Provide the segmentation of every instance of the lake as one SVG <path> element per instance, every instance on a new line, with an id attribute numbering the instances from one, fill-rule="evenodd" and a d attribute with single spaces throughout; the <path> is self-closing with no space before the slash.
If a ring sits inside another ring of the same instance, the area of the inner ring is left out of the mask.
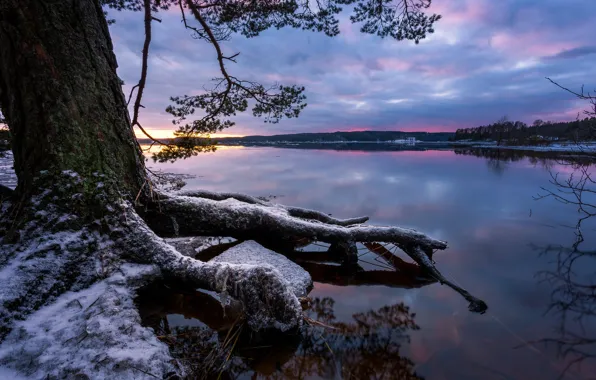
<path id="1" fill-rule="evenodd" d="M 466 301 L 449 287 L 410 280 L 385 284 L 350 285 L 349 281 L 322 276 L 309 296 L 315 299 L 310 315 L 323 323 L 305 336 L 283 342 L 268 343 L 262 347 L 235 347 L 227 378 L 393 378 L 438 380 L 449 379 L 583 379 L 596 377 L 596 361 L 589 356 L 596 354 L 595 287 L 580 289 L 572 286 L 574 281 L 593 281 L 596 265 L 593 253 L 583 254 L 570 278 L 560 261 L 574 257 L 570 249 L 575 240 L 574 227 L 580 215 L 573 206 L 550 199 L 534 200 L 543 187 L 554 189 L 549 183 L 551 173 L 570 174 L 575 168 L 549 156 L 516 152 L 480 151 L 461 149 L 382 151 L 225 146 L 217 151 L 169 164 L 150 164 L 151 168 L 196 176 L 187 180 L 187 188 L 240 192 L 256 196 L 275 196 L 275 202 L 321 210 L 338 217 L 370 216 L 370 224 L 410 227 L 447 242 L 450 248 L 435 255 L 436 265 L 444 275 L 486 302 L 490 308 L 484 315 L 468 312 Z M 167 319 L 170 328 L 204 329 L 205 323 L 171 312 Z M 585 251 L 596 249 L 595 220 L 587 220 L 582 228 L 586 240 L 579 248 Z M 554 302 L 573 300 L 564 330 L 560 329 L 563 319 Z M 360 265 L 368 270 L 382 265 L 365 254 Z M 201 341 L 184 342 L 184 355 L 198 355 L 192 348 Z M 562 358 L 559 349 L 571 348 L 579 351 Z M 578 357 L 584 359 L 581 366 L 565 367 Z M 584 316 L 581 330 L 579 322 L 570 317 Z M 553 339 L 553 344 L 545 344 L 542 339 Z M 581 300 L 572 297 L 582 291 Z"/>

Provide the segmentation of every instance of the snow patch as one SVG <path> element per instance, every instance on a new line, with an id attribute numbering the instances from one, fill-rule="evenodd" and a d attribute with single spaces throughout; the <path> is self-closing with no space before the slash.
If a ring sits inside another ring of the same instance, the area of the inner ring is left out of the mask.
<path id="1" fill-rule="evenodd" d="M 592 143 L 572 144 L 565 144 L 557 143 L 543 146 L 529 145 L 498 145 L 495 143 L 471 143 L 450 143 L 453 145 L 467 145 L 476 148 L 488 148 L 506 150 L 521 150 L 525 151 L 548 152 L 576 153 L 581 154 L 587 154 L 596 153 L 596 144 Z"/>
<path id="2" fill-rule="evenodd" d="M 167 346 L 159 341 L 152 330 L 141 326 L 141 321 L 133 301 L 134 295 L 127 281 L 128 277 L 135 278 L 153 272 L 154 267 L 129 264 L 120 268 L 124 271 L 83 290 L 64 293 L 52 303 L 29 315 L 26 320 L 16 322 L 12 331 L 0 347 L 0 378 L 19 378 L 18 376 L 2 377 L 3 374 L 16 374 L 29 378 L 64 378 L 82 373 L 92 379 L 107 378 L 132 379 L 163 378 L 165 374 L 174 370 Z"/>
<path id="3" fill-rule="evenodd" d="M 254 241 L 246 241 L 227 250 L 223 253 L 211 260 L 210 262 L 237 264 L 246 264 L 258 266 L 270 266 L 276 269 L 287 283 L 294 294 L 298 297 L 305 297 L 312 288 L 313 284 L 310 274 L 301 267 L 284 256 L 265 248 Z"/>
<path id="4" fill-rule="evenodd" d="M 0 184 L 12 189 L 15 189 L 17 185 L 17 178 L 13 168 L 13 154 L 11 150 L 0 152 Z"/>

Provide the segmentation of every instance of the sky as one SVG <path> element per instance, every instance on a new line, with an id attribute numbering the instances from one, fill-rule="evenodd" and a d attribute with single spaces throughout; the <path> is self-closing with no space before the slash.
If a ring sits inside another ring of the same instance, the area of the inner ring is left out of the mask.
<path id="1" fill-rule="evenodd" d="M 529 123 L 538 118 L 555 121 L 575 119 L 587 107 L 585 103 L 547 81 L 546 76 L 573 90 L 596 89 L 596 0 L 434 0 L 429 11 L 443 16 L 435 25 L 435 33 L 417 45 L 409 41 L 397 41 L 360 33 L 358 24 L 349 23 L 349 9 L 340 16 L 340 35 L 335 37 L 288 28 L 266 31 L 254 39 L 236 35 L 221 45 L 226 54 L 240 53 L 236 63 L 227 63 L 228 72 L 242 79 L 255 80 L 265 84 L 305 85 L 308 106 L 298 119 L 282 119 L 278 124 L 266 124 L 248 112 L 234 118 L 236 125 L 220 135 L 240 135 L 369 130 L 448 131 L 492 123 L 504 116 Z M 167 137 L 175 129 L 165 109 L 170 103 L 170 96 L 197 94 L 213 78 L 219 76 L 215 50 L 206 42 L 193 39 L 181 24 L 179 11 L 172 10 L 155 15 L 163 22 L 154 22 L 149 63 L 149 74 L 140 121 L 156 137 Z M 118 73 L 125 83 L 125 94 L 139 79 L 143 38 L 143 13 L 111 12 L 109 17 L 117 19 L 110 29 L 119 66 Z"/>

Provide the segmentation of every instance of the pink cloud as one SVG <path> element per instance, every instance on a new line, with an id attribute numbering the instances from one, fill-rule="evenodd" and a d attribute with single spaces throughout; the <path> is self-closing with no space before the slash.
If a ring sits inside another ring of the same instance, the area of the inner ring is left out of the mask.
<path id="1" fill-rule="evenodd" d="M 298 84 L 312 84 L 316 82 L 311 79 L 305 77 L 301 77 L 288 75 L 283 75 L 276 73 L 266 74 L 265 77 L 268 82 L 272 82 L 281 83 L 285 85 Z"/>
<path id="2" fill-rule="evenodd" d="M 348 42 L 356 42 L 360 40 L 362 36 L 357 27 L 349 21 L 349 18 L 345 17 L 340 19 L 339 29 L 340 31 L 340 38 L 341 38 Z"/>
<path id="3" fill-rule="evenodd" d="M 454 78 L 455 76 L 459 76 L 466 73 L 462 69 L 452 65 L 446 66 L 433 66 L 427 65 L 421 64 L 423 65 L 416 65 L 416 70 L 420 72 L 425 76 L 438 77 L 445 77 Z"/>
<path id="4" fill-rule="evenodd" d="M 456 125 L 427 125 L 421 124 L 423 125 L 413 123 L 403 126 L 397 126 L 391 129 L 400 131 L 411 132 L 453 132 L 456 128 L 461 127 L 460 125 L 454 126 Z"/>
<path id="5" fill-rule="evenodd" d="M 412 67 L 412 63 L 400 59 L 394 58 L 378 58 L 377 63 L 381 68 L 382 70 L 389 71 L 406 71 Z"/>
<path id="6" fill-rule="evenodd" d="M 554 55 L 563 51 L 578 47 L 577 43 L 569 41 L 555 41 L 545 31 L 535 31 L 524 33 L 515 33 L 503 31 L 494 34 L 491 38 L 490 42 L 492 47 L 517 57 L 542 57 Z"/>
<path id="7" fill-rule="evenodd" d="M 467 0 L 464 6 L 458 6 L 457 2 L 450 1 L 434 2 L 430 10 L 434 13 L 442 15 L 443 17 L 440 21 L 441 25 L 445 25 L 445 24 L 454 26 L 459 25 L 464 25 L 469 26 L 471 22 L 481 22 L 486 20 L 491 10 L 491 6 L 489 2 L 485 0 Z"/>
<path id="8" fill-rule="evenodd" d="M 373 130 L 369 127 L 352 126 L 348 126 L 346 127 L 339 127 L 327 128 L 317 129 L 317 133 L 324 133 L 343 132 L 360 132 Z"/>
<path id="9" fill-rule="evenodd" d="M 568 121 L 577 119 L 579 117 L 581 120 L 587 116 L 584 111 L 588 110 L 587 104 L 583 101 L 577 102 L 578 104 L 566 110 L 548 112 L 544 112 L 539 114 L 535 114 L 531 115 L 532 119 L 538 119 L 554 121 Z"/>

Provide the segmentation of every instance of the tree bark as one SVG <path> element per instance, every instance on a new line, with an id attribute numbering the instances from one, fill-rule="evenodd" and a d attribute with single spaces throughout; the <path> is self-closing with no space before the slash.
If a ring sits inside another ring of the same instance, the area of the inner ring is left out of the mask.
<path id="1" fill-rule="evenodd" d="M 135 194 L 145 181 L 143 159 L 130 124 L 126 103 L 116 71 L 117 64 L 104 14 L 98 2 L 93 0 L 61 1 L 29 0 L 3 0 L 0 6 L 0 104 L 11 131 L 16 173 L 18 177 L 18 195 L 26 197 L 32 193 L 33 180 L 41 171 L 60 172 L 64 170 L 74 171 L 83 176 L 99 173 L 122 181 L 121 189 Z"/>

